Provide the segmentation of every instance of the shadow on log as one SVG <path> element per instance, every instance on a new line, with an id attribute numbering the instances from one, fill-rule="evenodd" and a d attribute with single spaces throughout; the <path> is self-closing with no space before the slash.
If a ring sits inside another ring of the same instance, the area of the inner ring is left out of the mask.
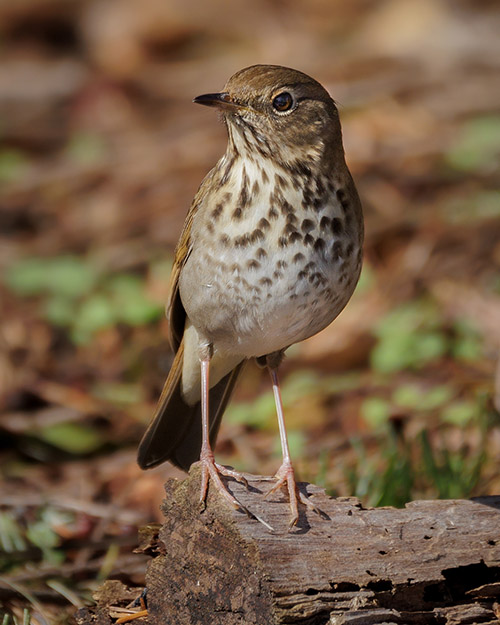
<path id="1" fill-rule="evenodd" d="M 290 624 L 313 625 L 431 624 L 500 623 L 500 496 L 469 500 L 421 501 L 409 503 L 404 509 L 384 508 L 366 509 L 354 498 L 331 498 L 315 485 L 302 485 L 325 518 L 302 508 L 298 526 L 287 532 L 290 512 L 284 496 L 279 492 L 264 500 L 263 495 L 270 487 L 269 479 L 249 475 L 249 489 L 235 482 L 229 482 L 230 491 L 251 511 L 272 526 L 273 531 L 241 512 L 232 510 L 211 490 L 205 510 L 199 504 L 200 471 L 195 466 L 186 481 L 168 481 L 163 506 L 165 521 L 152 543 L 153 558 L 147 570 L 148 625 L 261 625 Z M 96 610 L 81 610 L 77 619 L 81 625 L 112 623 L 105 605 L 110 603 L 109 593 L 102 593 Z"/>

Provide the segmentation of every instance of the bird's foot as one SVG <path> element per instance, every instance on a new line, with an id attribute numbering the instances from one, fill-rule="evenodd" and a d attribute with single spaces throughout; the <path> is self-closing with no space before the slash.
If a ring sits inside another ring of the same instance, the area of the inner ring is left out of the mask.
<path id="1" fill-rule="evenodd" d="M 286 485 L 288 492 L 291 517 L 289 524 L 289 530 L 295 526 L 299 518 L 298 505 L 299 501 L 318 514 L 321 514 L 318 508 L 311 502 L 309 498 L 300 491 L 297 487 L 293 466 L 290 462 L 284 461 L 274 476 L 276 482 L 265 495 L 265 499 L 280 488 Z"/>
<path id="2" fill-rule="evenodd" d="M 259 516 L 251 512 L 231 494 L 223 482 L 221 476 L 233 478 L 248 487 L 248 481 L 241 473 L 223 466 L 215 462 L 212 452 L 204 453 L 203 451 L 200 458 L 201 470 L 201 482 L 200 503 L 204 504 L 207 496 L 209 479 L 213 485 L 224 499 L 235 509 L 243 511 L 250 518 L 258 521 L 272 532 L 274 528 Z"/>
<path id="3" fill-rule="evenodd" d="M 241 510 L 249 514 L 248 510 L 231 494 L 223 482 L 220 476 L 230 477 L 248 486 L 248 482 L 242 474 L 234 470 L 225 467 L 215 462 L 213 454 L 209 452 L 202 452 L 200 459 L 201 467 L 201 482 L 200 503 L 204 503 L 207 495 L 209 479 L 213 485 L 223 497 L 233 508 Z"/>

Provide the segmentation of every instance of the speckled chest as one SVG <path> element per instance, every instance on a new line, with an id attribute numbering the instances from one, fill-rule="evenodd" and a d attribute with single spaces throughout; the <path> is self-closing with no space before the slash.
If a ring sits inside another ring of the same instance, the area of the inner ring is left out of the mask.
<path id="1" fill-rule="evenodd" d="M 278 350 L 314 334 L 330 323 L 344 307 L 351 295 L 357 281 L 361 265 L 361 237 L 348 190 L 341 180 L 315 178 L 299 172 L 293 174 L 249 161 L 237 165 L 232 163 L 231 174 L 207 195 L 193 222 L 192 250 L 181 275 L 180 285 L 182 302 L 192 322 L 203 336 L 221 349 L 240 353 L 246 356 L 256 356 Z"/>

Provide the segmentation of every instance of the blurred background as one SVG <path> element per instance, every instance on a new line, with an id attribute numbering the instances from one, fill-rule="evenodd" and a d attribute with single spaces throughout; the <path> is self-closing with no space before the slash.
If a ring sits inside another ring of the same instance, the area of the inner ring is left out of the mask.
<path id="1" fill-rule="evenodd" d="M 151 416 L 172 359 L 163 312 L 173 251 L 193 195 L 202 179 L 226 149 L 225 129 L 212 110 L 191 105 L 195 95 L 220 90 L 233 72 L 256 63 L 282 64 L 306 71 L 325 85 L 339 105 L 348 162 L 364 205 L 366 229 L 365 265 L 357 292 L 343 314 L 324 333 L 290 349 L 282 370 L 283 394 L 292 451 L 300 479 L 317 482 L 333 495 L 357 495 L 365 505 L 402 505 L 411 499 L 486 495 L 500 493 L 500 373 L 496 365 L 500 348 L 500 10 L 495 0 L 233 0 L 26 0 L 0 3 L 0 473 L 0 612 L 3 625 L 31 616 L 33 623 L 66 623 L 100 581 L 110 576 L 134 585 L 143 584 L 144 557 L 132 554 L 139 526 L 159 519 L 165 478 L 183 475 L 167 465 L 143 474 L 134 463 L 137 444 Z M 272 474 L 280 464 L 280 447 L 268 375 L 249 364 L 222 424 L 217 450 L 219 460 L 251 473 Z"/>

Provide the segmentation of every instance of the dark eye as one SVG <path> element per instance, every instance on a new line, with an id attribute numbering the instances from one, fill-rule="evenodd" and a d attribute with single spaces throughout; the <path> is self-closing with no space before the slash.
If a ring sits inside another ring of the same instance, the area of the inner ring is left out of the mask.
<path id="1" fill-rule="evenodd" d="M 290 110 L 292 107 L 294 102 L 293 98 L 291 94 L 287 92 L 284 92 L 279 94 L 273 99 L 272 104 L 274 109 L 280 112 L 284 112 Z"/>

